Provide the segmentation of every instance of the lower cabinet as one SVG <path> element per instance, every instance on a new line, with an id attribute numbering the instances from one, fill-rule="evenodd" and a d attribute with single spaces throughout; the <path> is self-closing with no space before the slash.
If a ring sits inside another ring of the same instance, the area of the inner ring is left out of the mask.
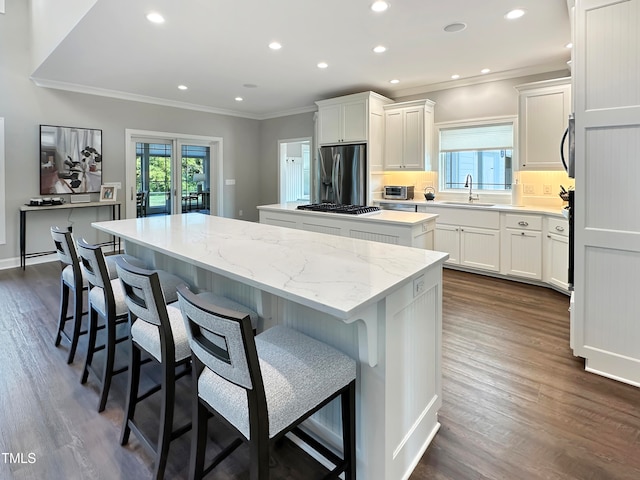
<path id="1" fill-rule="evenodd" d="M 538 215 L 504 214 L 503 219 L 503 225 L 502 274 L 537 280 L 542 280 L 542 217 Z"/>
<path id="2" fill-rule="evenodd" d="M 436 222 L 435 250 L 447 252 L 450 256 L 447 263 L 478 269 L 497 272 L 500 270 L 500 245 L 499 230 L 494 230 L 467 226 L 439 225 Z"/>
<path id="3" fill-rule="evenodd" d="M 568 220 L 550 218 L 547 223 L 546 236 L 544 239 L 544 271 L 543 280 L 548 283 L 563 290 L 567 291 L 569 287 L 568 280 L 568 267 L 569 253 L 568 230 Z"/>

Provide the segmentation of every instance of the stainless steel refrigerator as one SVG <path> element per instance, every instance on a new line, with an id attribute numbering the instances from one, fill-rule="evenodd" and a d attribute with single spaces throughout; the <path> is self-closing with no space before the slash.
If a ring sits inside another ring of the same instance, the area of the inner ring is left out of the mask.
<path id="1" fill-rule="evenodd" d="M 317 203 L 322 202 L 328 202 L 340 204 L 361 205 L 366 205 L 367 186 L 366 173 L 366 144 L 353 144 L 348 145 L 324 146 L 319 148 L 314 173 L 314 188 L 311 202 Z"/>

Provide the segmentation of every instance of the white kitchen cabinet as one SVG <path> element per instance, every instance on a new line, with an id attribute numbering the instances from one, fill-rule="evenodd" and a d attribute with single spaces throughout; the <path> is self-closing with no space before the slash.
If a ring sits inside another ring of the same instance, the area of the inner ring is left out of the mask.
<path id="1" fill-rule="evenodd" d="M 414 101 L 385 105 L 385 123 L 384 164 L 385 170 L 421 170 L 430 169 L 433 143 L 433 122 L 434 102 L 427 100 Z"/>
<path id="2" fill-rule="evenodd" d="M 441 225 L 436 222 L 435 235 L 435 250 L 438 251 L 449 253 L 449 259 L 444 263 L 458 265 L 460 264 L 460 227 L 452 225 Z"/>
<path id="3" fill-rule="evenodd" d="M 571 78 L 562 78 L 516 86 L 519 93 L 518 128 L 518 161 L 520 170 L 564 170 L 560 155 L 560 144 L 568 122 L 568 117 L 571 112 Z"/>
<path id="4" fill-rule="evenodd" d="M 421 206 L 420 210 L 429 213 L 437 213 L 439 216 L 436 223 L 435 236 L 435 250 L 449 253 L 450 256 L 446 264 L 494 272 L 500 272 L 500 247 L 499 212 L 494 212 L 483 210 L 474 210 L 432 206 Z"/>
<path id="5" fill-rule="evenodd" d="M 568 221 L 563 219 L 549 218 L 547 222 L 546 234 L 544 239 L 544 258 L 543 281 L 552 285 L 564 291 L 568 291 L 568 260 L 569 256 L 568 235 Z"/>
<path id="6" fill-rule="evenodd" d="M 502 274 L 537 280 L 542 280 L 542 217 L 538 215 L 514 214 L 503 214 L 503 221 L 504 227 L 501 257 L 502 261 Z"/>
<path id="7" fill-rule="evenodd" d="M 318 109 L 318 145 L 346 143 L 363 143 L 370 140 L 370 114 L 374 113 L 379 117 L 382 111 L 381 105 L 392 101 L 371 91 L 350 95 L 316 102 Z M 382 136 L 382 131 L 377 133 Z"/>

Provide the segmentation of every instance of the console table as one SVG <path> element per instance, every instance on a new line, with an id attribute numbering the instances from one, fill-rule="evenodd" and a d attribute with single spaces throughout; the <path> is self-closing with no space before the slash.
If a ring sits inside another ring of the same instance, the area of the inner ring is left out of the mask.
<path id="1" fill-rule="evenodd" d="M 38 252 L 26 252 L 26 235 L 27 213 L 36 211 L 70 209 L 94 207 L 107 207 L 111 208 L 111 215 L 113 220 L 119 220 L 121 217 L 121 202 L 88 202 L 86 203 L 66 203 L 59 205 L 52 205 L 34 206 L 24 205 L 20 207 L 20 267 L 24 270 L 26 266 L 26 259 L 29 258 L 47 255 L 55 253 L 55 250 Z M 115 250 L 116 242 L 120 249 L 120 239 L 114 236 L 110 242 L 105 242 L 100 245 L 112 245 Z"/>

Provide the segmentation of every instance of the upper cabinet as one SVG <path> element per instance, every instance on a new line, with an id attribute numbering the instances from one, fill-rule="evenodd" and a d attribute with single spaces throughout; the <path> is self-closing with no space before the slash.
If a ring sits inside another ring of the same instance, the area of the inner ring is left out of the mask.
<path id="1" fill-rule="evenodd" d="M 434 102 L 427 100 L 413 101 L 384 105 L 385 132 L 384 151 L 384 170 L 421 170 L 430 169 L 431 157 L 431 151 L 433 144 L 433 122 Z"/>
<path id="2" fill-rule="evenodd" d="M 370 115 L 382 116 L 382 104 L 391 102 L 391 100 L 372 92 L 365 92 L 316 102 L 318 106 L 318 145 L 366 142 L 370 141 L 370 130 L 371 126 Z M 379 122 L 375 122 L 374 129 L 379 126 Z"/>
<path id="3" fill-rule="evenodd" d="M 516 87 L 519 94 L 519 135 L 518 156 L 520 170 L 564 170 L 560 154 L 560 144 L 568 122 L 568 117 L 571 112 L 571 78 L 563 78 L 521 85 Z"/>

